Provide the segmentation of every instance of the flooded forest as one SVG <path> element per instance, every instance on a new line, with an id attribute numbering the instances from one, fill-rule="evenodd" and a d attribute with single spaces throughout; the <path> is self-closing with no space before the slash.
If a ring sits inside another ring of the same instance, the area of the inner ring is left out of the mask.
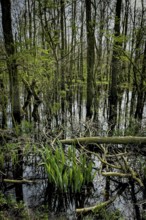
<path id="1" fill-rule="evenodd" d="M 0 219 L 5 220 L 109 220 L 146 220 L 146 0 L 0 0 Z"/>

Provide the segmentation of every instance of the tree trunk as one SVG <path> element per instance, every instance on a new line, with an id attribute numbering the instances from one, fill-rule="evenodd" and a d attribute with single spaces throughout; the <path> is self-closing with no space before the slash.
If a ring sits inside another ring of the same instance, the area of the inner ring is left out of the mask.
<path id="1" fill-rule="evenodd" d="M 83 68 L 83 60 L 84 62 L 83 58 L 84 60 L 83 55 L 83 42 L 84 28 L 84 4 L 82 1 L 81 10 L 81 18 L 80 23 L 81 21 L 81 25 L 80 30 L 81 28 L 80 33 L 80 65 L 79 74 L 79 78 L 80 80 L 84 80 L 84 76 L 83 73 L 84 75 Z"/>
<path id="2" fill-rule="evenodd" d="M 85 1 L 86 5 L 86 20 L 87 38 L 87 106 L 87 111 L 86 116 L 89 118 L 93 117 L 92 116 L 92 109 L 94 93 L 93 83 L 94 81 L 94 46 L 95 42 L 94 35 L 94 22 L 91 15 L 92 14 L 91 7 L 91 0 L 87 0 Z"/>
<path id="3" fill-rule="evenodd" d="M 135 117 L 136 118 L 140 120 L 142 120 L 143 111 L 145 99 L 146 98 L 145 95 L 145 87 L 144 82 L 146 78 L 146 40 L 145 43 L 145 47 L 144 52 L 143 63 L 140 79 L 140 83 L 138 91 L 137 104 L 136 108 Z"/>
<path id="4" fill-rule="evenodd" d="M 6 51 L 8 59 L 7 60 L 7 65 L 9 74 L 10 84 L 10 92 L 12 111 L 12 117 L 13 125 L 20 124 L 21 120 L 20 109 L 20 103 L 19 98 L 20 100 L 19 91 L 19 87 L 18 74 L 16 60 L 14 56 L 15 54 L 14 42 L 13 38 L 12 29 L 11 10 L 11 2 L 10 0 L 4 1 L 6 0 L 1 0 L 2 16 L 2 23 L 3 31 L 5 46 Z"/>
<path id="5" fill-rule="evenodd" d="M 14 43 L 12 31 L 11 9 L 11 2 L 10 0 L 4 1 L 6 0 L 1 0 L 2 16 L 2 23 L 4 39 L 6 52 L 7 54 L 7 65 L 9 74 L 10 84 L 10 94 L 11 100 L 12 118 L 13 126 L 16 126 L 21 123 L 20 106 L 19 83 L 17 66 L 15 56 L 14 58 L 15 52 Z M 21 150 L 18 150 L 17 153 L 18 162 L 15 165 L 13 169 L 13 175 L 15 179 L 21 179 L 23 175 L 23 166 L 22 168 L 23 162 L 23 156 Z M 23 200 L 23 194 L 22 185 L 19 186 L 15 185 L 16 200 L 18 201 Z"/>
<path id="6" fill-rule="evenodd" d="M 5 88 L 4 83 L 2 78 L 0 78 L 0 105 L 2 109 L 2 120 L 1 125 L 0 125 L 2 129 L 5 129 L 7 126 L 7 111 L 6 113 L 7 105 L 7 98 Z"/>
<path id="7" fill-rule="evenodd" d="M 119 52 L 119 46 L 121 46 L 121 44 L 117 39 L 120 35 L 120 18 L 121 10 L 122 0 L 117 0 L 116 7 L 115 23 L 114 30 L 114 35 L 113 52 L 111 66 L 111 79 L 109 91 L 109 116 L 108 121 L 110 133 L 111 136 L 116 125 L 117 117 L 117 110 L 118 92 L 118 76 L 120 69 L 120 64 L 118 56 Z"/>
<path id="8" fill-rule="evenodd" d="M 60 19 L 61 36 L 61 65 L 60 69 L 61 81 L 61 101 L 62 117 L 62 123 L 64 126 L 65 120 L 65 99 L 66 95 L 65 88 L 65 64 L 64 60 L 65 52 L 65 2 L 66 1 L 62 0 L 60 2 L 60 14 L 61 12 Z"/>

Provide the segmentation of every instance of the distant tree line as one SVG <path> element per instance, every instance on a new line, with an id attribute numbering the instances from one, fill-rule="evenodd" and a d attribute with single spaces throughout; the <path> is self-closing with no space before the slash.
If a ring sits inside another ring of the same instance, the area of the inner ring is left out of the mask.
<path id="1" fill-rule="evenodd" d="M 108 118 L 110 130 L 113 130 L 116 124 L 117 116 L 117 105 L 122 93 L 125 89 L 132 92 L 130 111 L 131 116 L 139 120 L 142 119 L 144 104 L 146 96 L 145 88 L 146 70 L 146 26 L 145 22 L 146 10 L 146 6 L 144 0 L 115 0 L 111 1 L 107 0 L 87 0 L 83 1 L 71 0 L 52 0 L 48 1 L 44 0 L 25 0 L 21 1 L 1 0 L 1 11 L 2 15 L 1 19 L 3 36 L 0 43 L 1 50 L 0 55 L 0 79 L 2 123 L 4 129 L 7 125 L 7 116 L 6 109 L 9 103 L 11 104 L 11 115 L 13 126 L 20 123 L 23 118 L 30 121 L 40 122 L 39 107 L 43 101 L 45 111 L 49 119 L 51 114 L 59 109 L 65 112 L 66 100 L 70 99 L 73 91 L 72 87 L 77 84 L 83 85 L 87 87 L 87 100 L 86 104 L 87 110 L 87 119 L 95 115 L 98 108 L 97 98 L 98 96 L 98 87 L 105 84 L 108 96 Z M 64 119 L 63 115 L 62 124 Z"/>

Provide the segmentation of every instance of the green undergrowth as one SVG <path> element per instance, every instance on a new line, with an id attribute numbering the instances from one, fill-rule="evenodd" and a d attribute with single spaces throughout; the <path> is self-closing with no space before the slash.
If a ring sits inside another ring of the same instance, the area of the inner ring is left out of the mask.
<path id="1" fill-rule="evenodd" d="M 16 201 L 12 195 L 6 196 L 4 196 L 1 192 L 0 194 L 0 219 L 3 220 L 12 220 L 21 219 L 30 220 L 31 218 L 31 214 L 29 213 L 29 209 L 27 207 L 23 202 L 18 202 L 20 203 L 16 202 Z"/>
<path id="2" fill-rule="evenodd" d="M 9 163 L 12 165 L 11 169 L 21 162 L 20 158 L 22 159 L 19 154 L 20 153 L 22 154 L 25 161 L 28 160 L 27 163 L 30 164 L 31 162 L 29 158 L 29 155 L 34 158 L 39 157 L 39 164 L 36 164 L 37 167 L 41 166 L 45 168 L 48 178 L 49 182 L 53 184 L 57 189 L 63 192 L 67 192 L 69 191 L 73 193 L 80 192 L 83 186 L 88 186 L 88 184 L 92 183 L 96 173 L 93 169 L 94 163 L 90 155 L 87 155 L 82 149 L 78 150 L 73 146 L 63 147 L 60 143 L 53 146 L 47 145 L 32 144 L 28 143 L 22 145 L 21 143 L 9 143 L 4 146 L 0 150 L 0 169 L 2 173 L 5 173 L 5 162 Z M 4 178 L 8 178 L 5 175 Z"/>
<path id="3" fill-rule="evenodd" d="M 80 193 L 84 187 L 91 185 L 96 174 L 95 171 L 93 173 L 93 166 L 94 164 L 92 158 L 80 149 L 77 150 L 74 146 L 68 146 L 64 147 L 59 143 L 54 144 L 53 146 L 49 145 L 44 145 L 25 143 L 20 143 L 11 143 L 7 144 L 0 149 L 0 168 L 1 174 L 3 174 L 5 179 L 7 179 L 5 167 L 6 163 L 9 163 L 13 166 L 9 169 L 13 169 L 20 161 L 19 160 L 20 158 L 18 153 L 21 148 L 22 152 L 24 161 L 31 155 L 33 160 L 39 157 L 39 163 L 36 164 L 37 167 L 43 167 L 46 171 L 48 177 L 48 181 L 55 186 L 56 192 L 71 193 Z M 42 211 L 38 213 L 39 218 L 33 216 L 37 214 L 35 209 L 35 214 L 31 212 L 29 208 L 22 202 L 18 203 L 14 198 L 14 196 L 10 197 L 6 196 L 1 190 L 0 197 L 0 219 L 5 220 L 16 219 L 48 219 L 44 211 L 43 217 L 42 215 Z M 28 165 L 31 161 L 27 161 Z M 12 175 L 9 179 L 13 178 Z M 24 169 L 24 163 L 23 166 Z"/>
<path id="4" fill-rule="evenodd" d="M 46 171 L 48 175 L 49 182 L 54 183 L 56 187 L 62 191 L 67 192 L 70 190 L 75 193 L 76 192 L 80 192 L 82 187 L 82 186 L 87 185 L 92 182 L 95 175 L 93 171 L 93 163 L 90 157 L 88 157 L 85 153 L 77 151 L 74 146 L 67 147 L 66 149 L 61 146 L 61 144 L 58 145 L 60 146 L 58 146 L 54 149 L 48 146 L 40 150 L 41 156 L 43 162 L 39 165 L 44 165 L 46 169 Z"/>
<path id="5" fill-rule="evenodd" d="M 36 210 L 32 210 L 28 207 L 23 202 L 19 202 L 19 203 L 14 200 L 13 197 L 5 198 L 0 194 L 0 220 L 35 220 L 48 220 L 48 214 L 47 210 L 42 207 Z"/>
<path id="6" fill-rule="evenodd" d="M 120 211 L 117 209 L 113 211 L 105 210 L 107 209 L 103 209 L 96 215 L 97 214 L 92 214 L 85 216 L 87 217 L 82 217 L 83 220 L 125 220 L 125 219 L 122 215 Z"/>

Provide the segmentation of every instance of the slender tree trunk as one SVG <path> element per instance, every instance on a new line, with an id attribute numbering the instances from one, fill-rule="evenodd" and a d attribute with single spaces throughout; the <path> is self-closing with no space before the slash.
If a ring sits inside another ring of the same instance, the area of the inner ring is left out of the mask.
<path id="1" fill-rule="evenodd" d="M 37 35 L 36 29 L 37 25 L 36 27 L 36 15 L 35 17 L 36 13 L 36 1 L 34 0 L 33 3 L 33 46 L 35 53 L 34 51 L 34 55 L 36 55 L 36 33 Z"/>
<path id="2" fill-rule="evenodd" d="M 6 110 L 7 106 L 7 100 L 5 88 L 3 79 L 1 77 L 0 79 L 0 103 L 2 110 L 2 121 L 1 126 L 4 130 L 7 126 L 7 114 Z"/>
<path id="3" fill-rule="evenodd" d="M 144 81 L 146 78 L 146 40 L 145 42 L 144 55 L 143 59 L 143 63 L 140 79 L 140 83 L 138 91 L 137 104 L 136 108 L 135 117 L 136 118 L 140 120 L 142 119 L 144 105 L 145 97 L 146 99 L 145 92 L 145 88 Z"/>
<path id="4" fill-rule="evenodd" d="M 131 188 L 131 195 L 134 208 L 135 214 L 136 219 L 139 220 L 141 219 L 140 214 L 140 210 L 137 204 L 136 191 L 135 193 L 136 189 L 135 191 L 135 185 L 133 180 L 131 180 L 129 181 Z"/>
<path id="5" fill-rule="evenodd" d="M 80 30 L 81 28 L 80 35 L 80 57 L 79 68 L 80 66 L 79 71 L 79 78 L 80 80 L 84 80 L 84 76 L 83 73 L 84 75 L 83 68 L 83 41 L 84 27 L 84 22 L 83 24 L 84 20 L 84 4 L 82 1 L 81 10 L 81 21 L 80 19 L 81 25 Z"/>
<path id="6" fill-rule="evenodd" d="M 11 9 L 11 2 L 10 0 L 4 1 L 6 0 L 1 0 L 2 14 L 2 23 L 4 39 L 6 52 L 8 57 L 7 62 L 8 69 L 10 82 L 10 93 L 11 97 L 12 113 L 12 117 L 13 125 L 18 124 L 20 124 L 21 120 L 20 109 L 20 103 L 19 86 L 18 73 L 16 61 L 15 56 L 14 58 L 15 52 L 14 43 L 12 31 Z"/>
<path id="7" fill-rule="evenodd" d="M 91 0 L 87 0 L 85 1 L 86 5 L 86 20 L 87 38 L 87 103 L 86 108 L 87 106 L 87 112 L 86 116 L 91 119 L 93 111 L 92 110 L 93 105 L 94 91 L 93 83 L 94 81 L 94 47 L 95 43 L 94 34 L 94 26 L 92 16 L 91 4 Z"/>
<path id="8" fill-rule="evenodd" d="M 64 28 L 64 15 L 65 11 L 64 0 L 61 0 L 60 7 L 61 5 L 61 15 L 60 19 L 61 35 L 61 90 L 64 90 L 65 88 L 65 81 L 64 76 L 65 78 L 64 67 L 64 58 L 65 52 L 64 54 L 65 50 L 65 43 Z"/>
<path id="9" fill-rule="evenodd" d="M 64 18 L 65 16 L 65 2 L 66 1 L 62 0 L 60 2 L 60 8 L 61 6 L 60 11 L 61 15 L 60 16 L 60 20 L 61 36 L 61 65 L 60 69 L 61 81 L 61 101 L 62 117 L 62 123 L 64 126 L 65 118 L 65 95 L 66 97 L 65 90 L 65 65 L 64 61 L 65 51 L 65 23 L 64 24 L 65 20 Z"/>
<path id="10" fill-rule="evenodd" d="M 30 0 L 27 0 L 28 15 L 28 25 L 29 31 L 28 29 L 29 33 L 28 31 L 29 35 L 29 43 L 31 49 L 32 47 L 32 9 L 30 1 L 31 2 Z"/>
<path id="11" fill-rule="evenodd" d="M 129 127 L 130 127 L 134 124 L 132 124 L 132 120 L 134 117 L 137 119 L 141 119 L 142 117 L 143 110 L 142 101 L 144 104 L 144 98 L 145 100 L 144 93 L 144 87 L 143 83 L 145 72 L 145 49 L 144 50 L 144 55 L 143 60 L 142 69 L 140 72 L 141 67 L 141 63 L 139 66 L 139 62 L 141 58 L 141 52 L 140 48 L 142 47 L 143 39 L 144 27 L 145 29 L 144 22 L 145 22 L 144 15 L 145 12 L 143 7 L 139 23 L 140 25 L 135 35 L 136 22 L 137 8 L 137 0 L 135 0 L 134 13 L 133 33 L 132 39 L 133 37 L 132 45 L 132 49 L 130 50 L 134 51 L 133 55 L 134 55 L 133 75 L 133 84 L 131 102 L 130 111 L 130 115 L 131 119 L 129 123 Z M 135 40 L 135 45 L 134 43 L 134 38 Z M 136 97 L 138 94 L 138 98 Z M 136 104 L 136 100 L 137 98 L 137 102 Z M 131 58 L 132 60 L 132 55 Z M 136 107 L 136 112 L 135 110 Z"/>
<path id="12" fill-rule="evenodd" d="M 102 61 L 103 51 L 102 45 L 103 43 L 103 38 L 104 34 L 103 29 L 104 31 L 105 17 L 105 12 L 106 6 L 105 1 L 102 1 L 100 4 L 100 14 L 99 33 L 98 41 L 99 41 L 98 57 L 98 65 L 97 70 L 98 68 L 98 75 L 97 77 L 101 82 L 102 78 L 102 65 L 103 59 Z"/>
<path id="13" fill-rule="evenodd" d="M 71 52 L 72 50 L 70 57 L 70 83 L 73 81 L 71 80 L 75 78 L 75 52 L 76 36 L 76 1 L 72 1 L 72 12 L 71 27 Z"/>
<path id="14" fill-rule="evenodd" d="M 145 39 L 144 48 L 144 53 L 143 58 L 142 69 L 140 75 L 140 79 L 138 83 L 137 92 L 138 92 L 137 103 L 135 115 L 135 118 L 139 120 L 142 120 L 143 111 L 144 107 L 145 97 L 146 99 L 145 87 L 144 83 L 146 76 L 146 41 Z M 141 20 L 141 24 L 139 37 L 140 39 L 139 38 L 140 43 L 142 43 L 143 37 L 144 32 L 145 34 L 145 11 L 144 2 L 145 1 L 141 0 L 142 7 Z M 141 52 L 140 54 L 139 58 L 141 56 Z"/>
<path id="15" fill-rule="evenodd" d="M 16 126 L 21 123 L 20 108 L 20 103 L 19 98 L 20 100 L 19 89 L 18 72 L 17 67 L 16 60 L 14 56 L 15 55 L 15 51 L 13 38 L 12 29 L 11 10 L 11 2 L 10 0 L 4 1 L 6 0 L 1 0 L 2 16 L 2 22 L 5 47 L 8 59 L 7 60 L 7 64 L 9 75 L 10 83 L 10 87 L 12 115 L 12 121 L 14 126 Z M 15 165 L 13 170 L 13 174 L 15 179 L 21 179 L 23 175 L 23 168 L 22 166 L 23 162 L 23 158 L 22 151 L 21 149 L 17 151 L 17 155 L 18 161 Z M 17 201 L 23 200 L 23 194 L 22 185 L 19 185 L 15 184 L 15 189 L 16 197 Z"/>
<path id="16" fill-rule="evenodd" d="M 25 46 L 27 50 L 28 48 L 28 36 L 26 35 L 28 35 L 27 31 L 28 23 L 28 15 L 27 4 L 27 0 L 25 0 L 24 5 L 25 8 L 23 18 L 24 16 L 24 29 L 23 27 L 24 31 L 24 36 Z"/>
<path id="17" fill-rule="evenodd" d="M 119 46 L 121 46 L 117 40 L 115 39 L 114 38 L 113 48 L 113 52 L 111 66 L 111 79 L 109 91 L 109 116 L 108 120 L 109 128 L 111 134 L 115 127 L 117 119 L 117 111 L 118 93 L 118 76 L 120 69 L 120 63 L 118 58 L 118 54 Z M 121 10 L 122 0 L 117 0 L 116 7 L 115 24 L 114 29 L 114 33 L 115 37 L 119 37 L 120 35 L 120 18 Z"/>
<path id="18" fill-rule="evenodd" d="M 17 154 L 17 160 L 13 167 L 13 178 L 16 180 L 22 180 L 23 178 L 23 151 L 22 149 L 18 149 Z M 23 201 L 23 193 L 22 184 L 19 184 L 15 183 L 14 186 L 15 186 L 16 200 L 18 202 Z"/>

